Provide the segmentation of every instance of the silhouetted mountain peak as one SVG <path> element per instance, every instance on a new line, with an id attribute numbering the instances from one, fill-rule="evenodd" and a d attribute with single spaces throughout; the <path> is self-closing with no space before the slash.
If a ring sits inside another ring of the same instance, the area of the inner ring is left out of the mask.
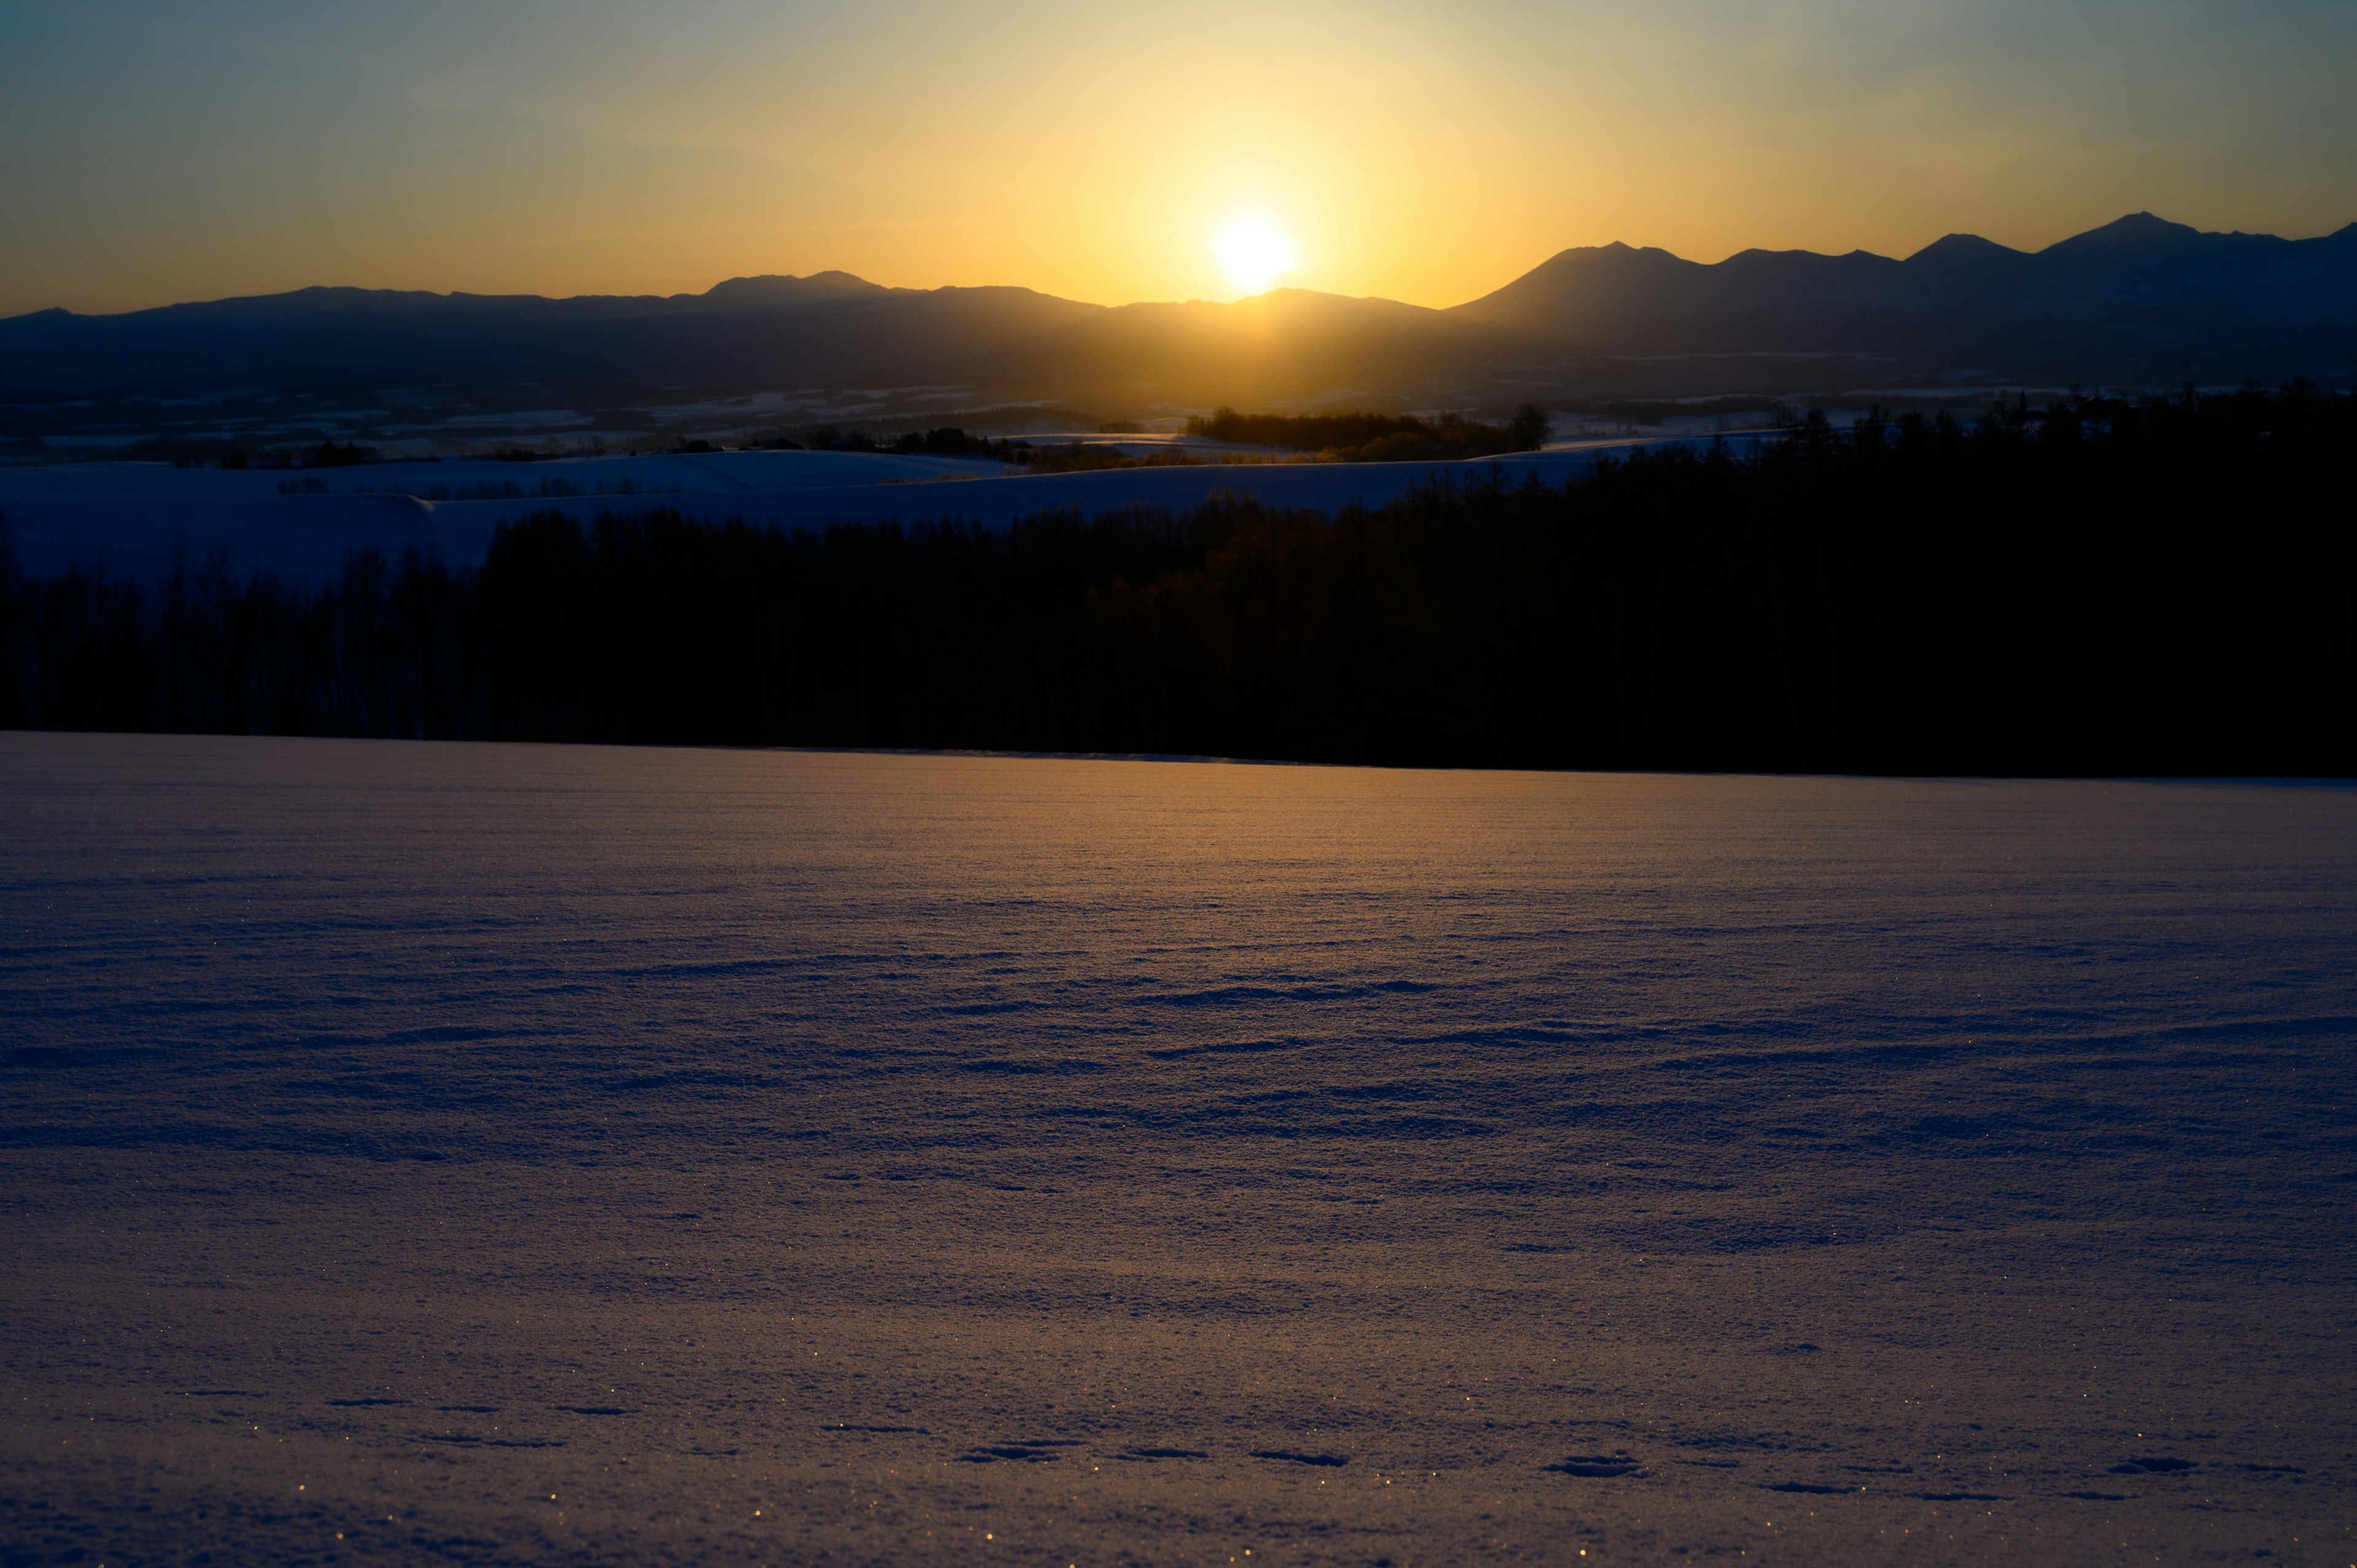
<path id="1" fill-rule="evenodd" d="M 2110 223 L 2055 243 L 2040 254 L 2063 254 L 2180 247 L 2201 241 L 2203 232 L 2190 226 L 2169 222 L 2147 211 L 2126 216 Z"/>
<path id="2" fill-rule="evenodd" d="M 1932 242 L 1906 259 L 1910 263 L 1936 263 L 1945 265 L 1963 263 L 2004 264 L 2007 259 L 2024 257 L 2027 253 L 1975 234 L 1952 232 Z"/>
<path id="3" fill-rule="evenodd" d="M 845 272 L 831 270 L 800 277 L 790 274 L 763 274 L 731 278 L 719 283 L 698 297 L 715 304 L 752 304 L 788 300 L 804 300 L 856 295 L 877 295 L 895 292 Z"/>
<path id="4" fill-rule="evenodd" d="M 1889 258 L 1860 249 L 1836 255 L 1803 250 L 1772 250 L 1755 248 L 1737 252 L 1717 265 L 1732 274 L 1762 270 L 1781 274 L 1799 269 L 1839 269 L 1851 272 L 1860 267 L 1889 267 L 1896 264 Z"/>
<path id="5" fill-rule="evenodd" d="M 1678 260 L 1673 253 L 1656 247 L 1635 247 L 1616 240 L 1602 245 L 1568 248 L 1556 253 L 1523 276 L 1536 275 L 1551 269 L 1561 270 L 1600 262 L 1622 262 L 1642 258 Z"/>

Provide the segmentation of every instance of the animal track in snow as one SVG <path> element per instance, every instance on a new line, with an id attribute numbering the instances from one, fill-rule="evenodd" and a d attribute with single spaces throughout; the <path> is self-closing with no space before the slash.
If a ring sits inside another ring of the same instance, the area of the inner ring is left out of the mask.
<path id="1" fill-rule="evenodd" d="M 977 1445 L 956 1456 L 962 1462 L 980 1464 L 1003 1460 L 1029 1463 L 1048 1462 L 1060 1457 L 1059 1450 L 1078 1445 L 1077 1440 L 1044 1439 Z"/>

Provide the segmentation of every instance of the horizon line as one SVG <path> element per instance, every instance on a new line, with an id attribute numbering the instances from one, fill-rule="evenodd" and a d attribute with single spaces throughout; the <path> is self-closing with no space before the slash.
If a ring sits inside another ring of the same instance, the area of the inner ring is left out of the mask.
<path id="1" fill-rule="evenodd" d="M 269 299 L 313 292 L 420 295 L 437 299 L 507 299 L 567 303 L 590 300 L 683 300 L 704 298 L 730 284 L 779 279 L 800 283 L 837 275 L 871 288 L 907 294 L 1014 290 L 1107 311 L 1157 306 L 1238 306 L 1288 294 L 1316 295 L 1337 299 L 1397 305 L 1406 308 L 1443 314 L 1485 299 L 1563 257 L 1583 252 L 1656 252 L 1695 267 L 1716 267 L 1749 255 L 1811 255 L 1837 260 L 1859 255 L 1905 265 L 1951 240 L 1974 240 L 2018 256 L 2037 256 L 2079 239 L 2144 218 L 2206 238 L 2246 238 L 2296 244 L 2332 239 L 2357 228 L 2357 219 L 2319 234 L 2296 236 L 2244 230 L 2206 230 L 2160 218 L 2147 208 L 2066 235 L 2035 250 L 2024 250 L 1969 231 L 1951 231 L 1901 256 L 1856 247 L 1845 252 L 1744 247 L 1712 261 L 1697 261 L 1659 246 L 1632 244 L 1620 240 L 1560 248 L 1488 291 L 1446 306 L 1431 306 L 1383 295 L 1353 295 L 1300 285 L 1286 285 L 1229 298 L 1135 299 L 1115 303 L 1056 294 L 1022 283 L 909 285 L 883 283 L 841 267 L 823 267 L 810 273 L 739 273 L 720 279 L 703 289 L 670 292 L 592 292 L 561 295 L 339 283 L 317 283 L 200 298 L 183 298 L 108 311 L 78 311 L 64 306 L 40 306 L 0 317 L 0 325 L 55 314 L 93 321 L 191 306 Z"/>

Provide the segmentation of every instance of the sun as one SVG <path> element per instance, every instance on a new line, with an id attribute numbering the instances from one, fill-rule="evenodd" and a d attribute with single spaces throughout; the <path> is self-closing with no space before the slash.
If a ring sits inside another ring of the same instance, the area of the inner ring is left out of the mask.
<path id="1" fill-rule="evenodd" d="M 1280 277 L 1295 270 L 1298 261 L 1292 242 L 1277 228 L 1256 217 L 1232 220 L 1218 233 L 1213 248 L 1221 265 L 1234 285 L 1249 295 L 1265 291 Z"/>

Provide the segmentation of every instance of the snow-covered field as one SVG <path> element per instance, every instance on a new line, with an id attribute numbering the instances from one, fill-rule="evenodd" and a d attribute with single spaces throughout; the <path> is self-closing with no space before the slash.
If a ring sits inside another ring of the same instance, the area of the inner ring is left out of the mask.
<path id="1" fill-rule="evenodd" d="M 1093 760 L 0 735 L 0 1135 L 10 1251 L 0 1288 L 0 1534 L 11 1562 L 1226 1563 L 2355 1561 L 2357 789 L 2224 784 L 1999 783 L 1440 773 Z"/>
<path id="2" fill-rule="evenodd" d="M 182 547 L 193 565 L 221 551 L 236 572 L 264 569 L 310 578 L 335 570 L 349 553 L 371 547 L 394 557 L 414 547 L 459 565 L 479 561 L 498 523 L 551 508 L 586 518 L 663 505 L 700 519 L 799 528 L 891 520 L 909 524 L 952 521 L 998 528 L 1036 513 L 1072 508 L 1089 516 L 1131 505 L 1188 510 L 1221 491 L 1333 512 L 1348 505 L 1382 506 L 1413 484 L 1441 472 L 1464 478 L 1493 464 L 1513 483 L 1533 471 L 1555 483 L 1599 458 L 1663 445 L 1707 445 L 1707 436 L 1583 441 L 1480 464 L 1232 464 L 1035 477 L 975 460 L 807 451 L 587 457 L 522 464 L 475 458 L 307 470 L 229 470 L 149 464 L 84 464 L 0 468 L 0 506 L 24 570 L 47 575 L 103 556 L 113 570 L 147 577 L 166 570 Z M 1143 451 L 1157 440 L 1102 440 Z M 1180 441 L 1213 456 L 1211 443 Z"/>

